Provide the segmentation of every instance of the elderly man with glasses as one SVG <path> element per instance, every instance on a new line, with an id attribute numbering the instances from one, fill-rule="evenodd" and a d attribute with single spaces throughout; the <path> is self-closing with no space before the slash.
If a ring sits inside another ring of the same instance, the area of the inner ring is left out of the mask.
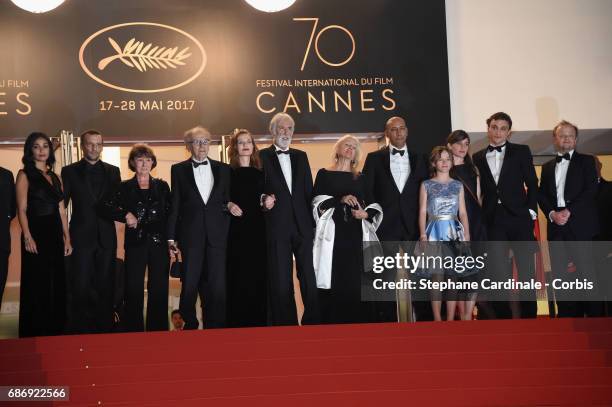
<path id="1" fill-rule="evenodd" d="M 198 292 L 202 303 L 204 328 L 218 328 L 226 326 L 226 250 L 230 219 L 227 209 L 230 189 L 230 167 L 223 163 L 210 159 L 208 155 L 211 138 L 210 131 L 199 126 L 185 132 L 184 140 L 191 157 L 187 160 L 172 166 L 171 171 L 172 201 L 171 210 L 168 222 L 168 241 L 171 257 L 175 257 L 181 252 L 183 265 L 182 286 L 180 301 L 180 312 L 185 322 L 184 329 L 198 329 L 198 324 L 195 308 Z"/>

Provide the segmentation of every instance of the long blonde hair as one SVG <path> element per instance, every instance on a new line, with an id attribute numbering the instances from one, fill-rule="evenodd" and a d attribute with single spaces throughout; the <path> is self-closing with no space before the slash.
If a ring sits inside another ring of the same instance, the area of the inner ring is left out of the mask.
<path id="1" fill-rule="evenodd" d="M 354 135 L 347 134 L 339 139 L 335 144 L 333 150 L 332 157 L 332 165 L 336 165 L 339 155 L 338 151 L 345 141 L 350 140 L 354 141 L 356 145 L 355 156 L 351 163 L 351 171 L 356 178 L 359 173 L 358 169 L 359 167 L 362 153 L 361 149 L 361 145 L 358 139 Z"/>

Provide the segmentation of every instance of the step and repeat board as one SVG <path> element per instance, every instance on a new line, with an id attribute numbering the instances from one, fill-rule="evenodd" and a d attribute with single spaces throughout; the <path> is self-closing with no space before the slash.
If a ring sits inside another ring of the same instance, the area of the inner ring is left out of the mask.
<path id="1" fill-rule="evenodd" d="M 33 130 L 54 134 L 65 128 L 77 133 L 95 127 L 111 140 L 181 141 L 183 131 L 201 123 L 217 136 L 238 127 L 250 129 L 254 134 L 268 134 L 268 120 L 277 112 L 286 111 L 296 119 L 296 134 L 366 133 L 381 132 L 387 119 L 397 114 L 406 118 L 414 147 L 425 151 L 445 138 L 450 129 L 448 66 L 444 1 L 344 0 L 299 0 L 288 9 L 273 13 L 261 12 L 242 0 L 142 0 L 93 2 L 84 0 L 72 0 L 45 14 L 30 14 L 7 1 L 0 4 L 0 141 L 21 141 Z"/>

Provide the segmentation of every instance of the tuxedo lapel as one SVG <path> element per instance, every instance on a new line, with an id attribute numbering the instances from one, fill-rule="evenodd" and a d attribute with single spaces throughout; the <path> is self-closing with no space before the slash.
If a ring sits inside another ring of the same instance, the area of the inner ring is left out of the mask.
<path id="1" fill-rule="evenodd" d="M 481 172 L 481 176 L 487 178 L 487 182 L 490 183 L 495 184 L 492 173 L 487 161 L 486 156 L 486 149 L 480 152 L 475 154 L 474 159 L 475 164 L 480 164 L 480 168 L 484 170 Z"/>
<path id="2" fill-rule="evenodd" d="M 297 173 L 297 155 L 295 154 L 295 150 L 289 149 L 290 155 L 290 160 L 292 172 L 291 176 L 292 178 L 292 189 L 294 189 L 296 185 Z"/>
<path id="3" fill-rule="evenodd" d="M 400 193 L 399 189 L 395 182 L 390 166 L 390 151 L 388 146 L 381 151 L 385 152 L 382 155 L 382 164 L 388 180 L 389 179 L 390 179 L 393 186 L 398 194 Z"/>
<path id="4" fill-rule="evenodd" d="M 564 199 L 566 199 L 568 190 L 571 190 L 573 183 L 574 179 L 578 173 L 578 163 L 577 161 L 581 159 L 579 155 L 575 150 L 569 162 L 568 169 L 566 175 L 564 193 Z"/>
<path id="5" fill-rule="evenodd" d="M 290 192 L 280 165 L 280 162 L 277 154 L 274 145 L 273 145 L 268 148 L 270 159 L 270 160 L 278 175 L 279 175 L 280 181 L 285 187 L 285 188 L 289 194 L 291 194 Z M 293 166 L 293 161 L 295 161 L 296 160 L 291 160 L 292 162 L 292 168 Z M 292 169 L 292 178 L 293 176 L 293 171 L 294 173 L 293 168 Z"/>
<path id="6" fill-rule="evenodd" d="M 193 171 L 193 167 L 190 159 L 185 162 L 184 168 L 183 166 L 184 175 L 187 181 L 196 194 L 200 199 L 203 204 L 204 204 L 204 202 L 196 183 L 195 178 Z"/>
<path id="7" fill-rule="evenodd" d="M 95 201 L 97 200 L 95 196 L 91 187 L 91 183 L 87 174 L 86 167 L 86 165 L 88 165 L 84 159 L 82 159 L 79 164 L 76 168 L 76 172 L 77 174 L 81 179 L 82 184 L 84 184 L 86 190 L 92 200 Z"/>
<path id="8" fill-rule="evenodd" d="M 218 162 L 208 159 L 210 166 L 211 164 L 211 169 L 213 177 L 213 184 L 210 195 L 209 200 L 210 202 L 210 197 L 212 197 L 216 190 L 219 183 L 219 166 Z"/>
<path id="9" fill-rule="evenodd" d="M 510 164 L 509 164 L 512 156 L 513 156 L 514 145 L 508 142 L 507 141 L 504 157 L 500 171 L 498 182 L 498 185 L 500 185 L 505 174 Z"/>
<path id="10" fill-rule="evenodd" d="M 556 181 L 555 172 L 556 162 L 557 161 L 553 160 L 543 166 L 542 174 L 542 178 L 547 179 L 549 183 L 547 192 L 551 198 L 551 202 L 550 203 L 553 207 L 557 208 L 557 200 Z"/>
<path id="11" fill-rule="evenodd" d="M 111 168 L 110 166 L 105 164 L 106 163 L 102 163 L 104 170 L 104 174 L 105 174 L 101 191 L 101 196 L 96 199 L 102 199 L 107 193 L 107 191 L 108 185 L 112 175 L 111 172 Z"/>

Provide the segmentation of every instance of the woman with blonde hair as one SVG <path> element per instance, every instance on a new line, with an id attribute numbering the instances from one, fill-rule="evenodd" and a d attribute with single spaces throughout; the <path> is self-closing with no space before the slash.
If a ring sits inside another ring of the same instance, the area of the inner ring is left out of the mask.
<path id="1" fill-rule="evenodd" d="M 323 323 L 351 323 L 368 322 L 372 320 L 371 304 L 361 301 L 361 281 L 363 270 L 363 242 L 375 239 L 375 230 L 382 219 L 382 209 L 376 203 L 367 207 L 364 198 L 364 186 L 362 177 L 358 170 L 361 156 L 361 145 L 353 135 L 344 135 L 334 146 L 331 165 L 318 171 L 314 185 L 313 215 L 317 224 L 313 253 L 313 257 L 321 310 L 321 319 Z"/>
<path id="2" fill-rule="evenodd" d="M 228 204 L 228 209 L 232 215 L 228 241 L 227 285 L 228 289 L 228 327 L 266 326 L 267 320 L 266 235 L 261 200 L 264 188 L 264 180 L 258 149 L 250 132 L 244 129 L 235 129 L 231 135 L 228 152 L 231 170 L 230 202 Z"/>

